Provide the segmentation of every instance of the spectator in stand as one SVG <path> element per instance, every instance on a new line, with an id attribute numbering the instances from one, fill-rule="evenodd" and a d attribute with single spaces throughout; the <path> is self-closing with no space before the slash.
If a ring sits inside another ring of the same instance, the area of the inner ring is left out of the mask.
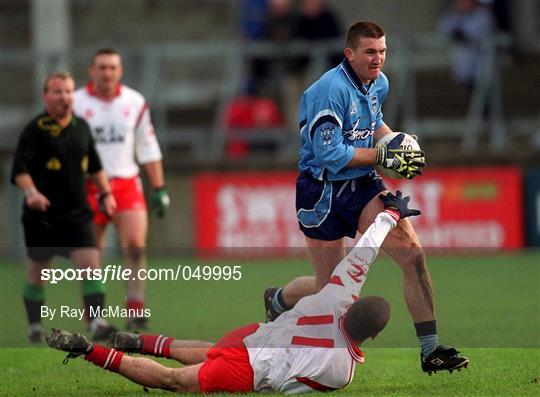
<path id="1" fill-rule="evenodd" d="M 313 41 L 314 40 L 324 40 L 338 38 L 341 36 L 342 31 L 337 17 L 331 8 L 326 4 L 324 0 L 300 0 L 300 11 L 296 25 L 297 32 L 296 36 L 301 39 Z M 340 56 L 338 63 L 340 62 L 342 57 Z"/>
<path id="2" fill-rule="evenodd" d="M 242 0 L 242 7 L 240 13 L 240 26 L 243 38 L 247 40 L 258 40 L 262 39 L 264 34 L 265 18 L 268 6 L 267 4 L 267 0 Z"/>
<path id="3" fill-rule="evenodd" d="M 333 10 L 326 4 L 325 0 L 300 0 L 298 12 L 296 15 L 293 27 L 294 31 L 291 39 L 313 42 L 320 42 L 340 38 L 342 33 L 339 21 Z M 305 56 L 301 56 L 291 62 L 283 86 L 283 108 L 285 112 L 288 124 L 294 132 L 297 128 L 297 101 L 307 87 L 307 81 L 310 62 L 310 58 Z M 327 59 L 327 66 L 332 67 L 340 63 L 343 57 L 341 48 L 335 54 L 331 54 Z"/>
<path id="4" fill-rule="evenodd" d="M 264 38 L 279 43 L 284 43 L 293 38 L 296 28 L 297 18 L 293 6 L 293 2 L 290 0 L 269 0 L 268 13 L 265 25 L 264 34 Z"/>
<path id="5" fill-rule="evenodd" d="M 276 103 L 272 100 L 258 95 L 255 81 L 250 81 L 247 85 L 245 93 L 234 98 L 228 106 L 225 112 L 225 119 L 224 123 L 227 131 L 230 135 L 234 135 L 234 131 L 240 130 L 244 133 L 249 133 L 257 129 L 284 127 L 283 118 Z M 227 145 L 226 151 L 229 158 L 241 158 L 245 156 L 254 145 L 249 145 L 240 137 L 236 137 L 232 136 Z"/>
<path id="6" fill-rule="evenodd" d="M 443 15 L 440 21 L 440 32 L 452 42 L 452 72 L 455 80 L 467 89 L 469 95 L 472 93 L 479 66 L 482 60 L 482 46 L 483 40 L 488 39 L 495 33 L 495 25 L 493 12 L 488 6 L 476 0 L 455 0 L 453 3 L 453 10 Z"/>
<path id="7" fill-rule="evenodd" d="M 338 20 L 334 13 L 323 0 L 303 0 L 298 3 L 291 0 L 268 0 L 267 7 L 267 16 L 262 38 L 264 41 L 272 43 L 279 49 L 294 41 L 322 41 L 339 37 L 341 32 Z M 288 128 L 292 131 L 297 131 L 296 111 L 298 98 L 306 87 L 306 75 L 311 57 L 304 55 L 292 55 L 286 51 L 280 51 L 274 56 L 255 57 L 249 59 L 249 76 L 255 79 L 261 94 L 275 99 L 284 113 Z M 341 61 L 342 55 L 330 57 L 328 63 L 337 64 Z M 244 28 L 244 36 L 251 38 L 248 33 Z"/>
<path id="8" fill-rule="evenodd" d="M 296 22 L 296 16 L 292 0 L 269 0 L 267 13 L 263 33 L 263 40 L 275 44 L 276 49 L 281 47 L 294 39 Z M 282 77 L 289 73 L 291 66 L 290 57 L 283 55 L 279 51 L 279 55 L 262 58 L 259 63 L 255 63 L 252 69 L 253 75 L 257 80 L 261 92 L 278 100 L 281 100 L 282 82 Z"/>

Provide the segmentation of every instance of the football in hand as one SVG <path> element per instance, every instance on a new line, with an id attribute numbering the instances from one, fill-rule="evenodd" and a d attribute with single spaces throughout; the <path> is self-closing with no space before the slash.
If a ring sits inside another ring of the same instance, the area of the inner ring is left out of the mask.
<path id="1" fill-rule="evenodd" d="M 405 150 L 421 150 L 421 149 L 416 139 L 412 136 L 406 133 L 402 132 L 391 132 L 393 133 L 387 134 L 376 143 L 376 145 L 382 144 L 386 144 L 400 134 L 404 134 L 404 138 L 400 145 L 400 149 Z M 404 178 L 404 176 L 391 169 L 385 168 L 379 164 L 376 168 L 377 172 L 391 178 L 399 179 Z"/>

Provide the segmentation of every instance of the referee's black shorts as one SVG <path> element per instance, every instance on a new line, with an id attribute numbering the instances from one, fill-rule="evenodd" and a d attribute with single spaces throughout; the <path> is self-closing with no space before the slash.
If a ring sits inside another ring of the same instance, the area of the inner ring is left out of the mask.
<path id="1" fill-rule="evenodd" d="M 87 247 L 97 247 L 95 231 L 93 223 L 89 220 L 74 221 L 58 220 L 52 222 L 48 222 L 42 219 L 25 218 L 23 221 L 24 234 L 28 257 L 35 261 L 42 262 L 50 260 L 54 256 L 59 255 L 67 257 L 73 249 Z"/>

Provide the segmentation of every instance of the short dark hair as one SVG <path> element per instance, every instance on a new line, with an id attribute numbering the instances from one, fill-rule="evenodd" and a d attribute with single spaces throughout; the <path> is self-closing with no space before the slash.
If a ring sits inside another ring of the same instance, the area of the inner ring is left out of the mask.
<path id="1" fill-rule="evenodd" d="M 373 38 L 377 39 L 385 36 L 384 28 L 376 23 L 369 21 L 357 21 L 350 26 L 347 32 L 346 41 L 346 46 L 353 49 L 357 46 L 361 38 L 365 37 L 368 38 Z"/>
<path id="2" fill-rule="evenodd" d="M 98 49 L 93 55 L 91 59 L 91 65 L 93 65 L 95 61 L 96 58 L 101 55 L 116 55 L 120 56 L 119 52 L 112 48 L 100 48 L 102 49 Z"/>
<path id="3" fill-rule="evenodd" d="M 376 335 L 385 327 L 390 317 L 390 307 L 388 303 L 384 298 L 377 296 L 367 296 L 360 299 L 350 306 L 345 316 L 344 325 L 349 335 L 354 341 L 359 342 Z"/>
<path id="4" fill-rule="evenodd" d="M 48 75 L 45 79 L 43 85 L 43 93 L 47 93 L 49 88 L 48 86 L 51 80 L 57 79 L 66 80 L 70 80 L 74 81 L 74 79 L 72 75 L 68 72 L 64 72 L 60 71 L 61 72 L 54 72 Z"/>

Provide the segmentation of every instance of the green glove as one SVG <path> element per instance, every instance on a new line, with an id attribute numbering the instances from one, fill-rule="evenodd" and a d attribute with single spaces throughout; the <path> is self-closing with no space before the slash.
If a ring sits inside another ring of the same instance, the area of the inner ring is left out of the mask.
<path id="1" fill-rule="evenodd" d="M 154 209 L 159 218 L 163 218 L 168 210 L 170 204 L 170 200 L 167 189 L 164 185 L 163 187 L 154 189 L 153 195 L 153 199 Z"/>

